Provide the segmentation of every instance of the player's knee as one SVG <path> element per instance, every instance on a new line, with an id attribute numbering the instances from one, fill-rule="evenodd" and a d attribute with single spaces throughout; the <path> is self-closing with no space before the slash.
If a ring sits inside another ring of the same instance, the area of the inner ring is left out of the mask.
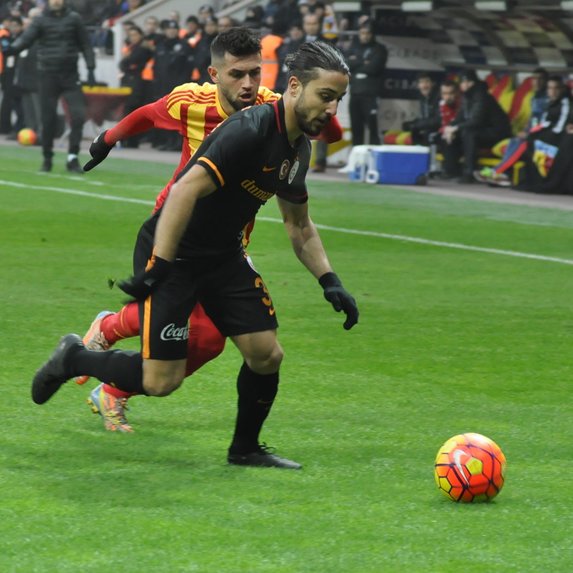
<path id="1" fill-rule="evenodd" d="M 144 389 L 149 396 L 154 396 L 159 397 L 166 396 L 170 394 L 180 387 L 183 381 L 183 378 L 179 376 L 155 376 L 155 377 L 144 382 Z"/>
<path id="2" fill-rule="evenodd" d="M 260 349 L 251 359 L 249 366 L 256 372 L 263 374 L 270 373 L 278 371 L 282 362 L 284 356 L 284 352 L 281 346 L 277 343 L 267 348 Z"/>

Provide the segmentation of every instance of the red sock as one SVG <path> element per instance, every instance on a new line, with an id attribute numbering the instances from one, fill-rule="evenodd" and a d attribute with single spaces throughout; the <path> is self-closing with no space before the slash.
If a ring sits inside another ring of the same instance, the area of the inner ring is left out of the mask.
<path id="1" fill-rule="evenodd" d="M 103 383 L 103 391 L 117 398 L 128 398 L 135 395 L 139 395 L 136 393 L 132 393 L 126 392 L 108 384 Z"/>
<path id="2" fill-rule="evenodd" d="M 103 318 L 100 328 L 107 341 L 112 345 L 116 343 L 119 339 L 130 338 L 139 335 L 139 312 L 137 303 L 129 303 L 118 312 L 107 316 Z"/>

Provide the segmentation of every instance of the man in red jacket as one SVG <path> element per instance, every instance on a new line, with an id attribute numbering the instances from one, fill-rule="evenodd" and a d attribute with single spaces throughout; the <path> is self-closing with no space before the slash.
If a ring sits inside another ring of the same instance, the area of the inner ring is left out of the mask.
<path id="1" fill-rule="evenodd" d="M 163 205 L 178 175 L 207 135 L 218 125 L 235 112 L 252 105 L 276 101 L 281 96 L 260 85 L 261 67 L 261 49 L 259 37 L 247 28 L 233 28 L 218 35 L 211 45 L 211 65 L 209 69 L 213 84 L 188 83 L 177 87 L 169 94 L 153 103 L 142 107 L 127 116 L 113 128 L 99 135 L 90 148 L 92 159 L 83 167 L 87 172 L 103 161 L 118 141 L 154 128 L 177 130 L 184 140 L 180 162 L 171 179 L 157 197 L 154 212 Z M 130 302 L 118 312 L 103 311 L 96 316 L 82 341 L 89 350 L 106 351 L 119 340 L 139 335 L 140 327 L 138 305 Z M 201 306 L 197 303 L 190 317 L 186 377 L 221 353 L 225 344 L 225 338 L 214 325 Z M 92 391 L 88 400 L 93 412 L 102 415 L 106 430 L 128 432 L 134 431 L 126 420 L 125 411 L 129 394 L 107 384 L 100 384 Z M 328 142 L 338 141 L 342 136 L 342 129 L 334 116 L 320 135 Z M 243 244 L 247 246 L 254 221 L 243 230 Z M 89 379 L 83 375 L 75 380 L 82 385 Z"/>

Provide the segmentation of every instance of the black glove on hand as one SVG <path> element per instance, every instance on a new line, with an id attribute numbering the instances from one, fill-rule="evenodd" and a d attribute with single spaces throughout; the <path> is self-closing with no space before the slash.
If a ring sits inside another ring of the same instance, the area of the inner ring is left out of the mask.
<path id="1" fill-rule="evenodd" d="M 344 329 L 349 330 L 358 322 L 359 312 L 354 298 L 346 291 L 337 275 L 333 272 L 327 272 L 319 278 L 319 282 L 323 289 L 325 299 L 332 304 L 334 310 L 338 312 L 343 311 L 346 315 L 346 320 L 343 325 Z"/>
<path id="2" fill-rule="evenodd" d="M 89 152 L 92 157 L 93 158 L 84 165 L 83 170 L 87 172 L 92 169 L 104 160 L 110 152 L 113 146 L 108 145 L 105 141 L 105 135 L 107 131 L 104 131 L 96 137 L 90 146 Z"/>
<path id="3" fill-rule="evenodd" d="M 118 282 L 119 288 L 132 297 L 137 300 L 145 300 L 159 284 L 163 280 L 170 274 L 173 264 L 174 263 L 153 255 L 145 271 L 136 274 L 128 279 Z"/>
<path id="4" fill-rule="evenodd" d="M 92 69 L 88 70 L 87 79 L 87 84 L 90 86 L 95 86 L 97 82 L 96 81 L 94 71 L 95 70 Z"/>

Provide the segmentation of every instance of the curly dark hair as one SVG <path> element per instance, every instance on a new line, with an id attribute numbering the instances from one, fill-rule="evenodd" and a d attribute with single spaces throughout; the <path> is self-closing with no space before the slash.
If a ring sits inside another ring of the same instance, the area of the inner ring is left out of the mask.
<path id="1" fill-rule="evenodd" d="M 261 50 L 261 40 L 259 34 L 245 27 L 233 27 L 217 35 L 213 41 L 210 48 L 212 60 L 216 58 L 220 59 L 224 57 L 226 52 L 236 57 L 247 56 L 258 54 Z"/>

